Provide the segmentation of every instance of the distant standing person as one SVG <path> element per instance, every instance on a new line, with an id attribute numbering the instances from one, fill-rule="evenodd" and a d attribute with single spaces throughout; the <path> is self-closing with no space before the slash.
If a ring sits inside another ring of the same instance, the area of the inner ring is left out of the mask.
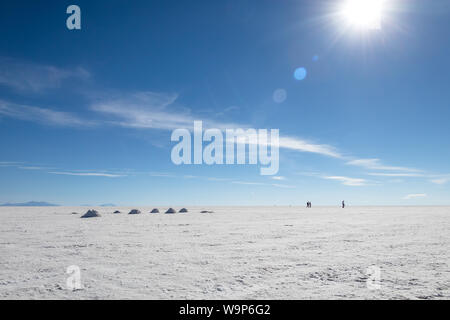
<path id="1" fill-rule="evenodd" d="M 342 208 L 345 208 L 345 203 L 343 199 L 342 204 Z"/>

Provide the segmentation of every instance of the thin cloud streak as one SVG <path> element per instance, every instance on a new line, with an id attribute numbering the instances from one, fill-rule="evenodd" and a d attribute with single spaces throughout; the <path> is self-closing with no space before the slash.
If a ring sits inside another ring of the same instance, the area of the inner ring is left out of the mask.
<path id="1" fill-rule="evenodd" d="M 350 186 L 365 186 L 367 181 L 364 179 L 358 178 L 354 178 L 342 176 L 324 176 L 323 179 L 330 180 L 340 181 L 343 185 Z"/>
<path id="2" fill-rule="evenodd" d="M 154 177 L 162 177 L 171 178 L 175 178 L 178 176 L 169 173 L 153 172 L 149 172 L 148 175 Z"/>
<path id="3" fill-rule="evenodd" d="M 278 188 L 282 188 L 293 189 L 297 187 L 292 185 L 278 184 L 273 184 L 271 185 Z"/>
<path id="4" fill-rule="evenodd" d="M 289 149 L 304 152 L 313 153 L 334 158 L 342 159 L 344 156 L 338 152 L 335 148 L 329 145 L 323 144 L 315 144 L 299 138 L 289 137 L 280 137 L 280 148 Z"/>
<path id="5" fill-rule="evenodd" d="M 423 193 L 419 194 L 409 194 L 402 198 L 405 200 L 415 199 L 419 198 L 423 198 L 427 197 L 427 194 Z"/>
<path id="6" fill-rule="evenodd" d="M 49 125 L 73 127 L 80 127 L 91 126 L 95 123 L 91 121 L 85 120 L 73 114 L 69 113 L 31 106 L 16 104 L 1 100 L 0 101 L 0 116 L 5 116 L 21 120 L 35 122 Z"/>
<path id="7" fill-rule="evenodd" d="M 47 172 L 51 174 L 62 175 L 76 176 L 93 177 L 106 177 L 111 178 L 124 177 L 127 175 L 117 174 L 102 173 L 92 172 Z"/>
<path id="8" fill-rule="evenodd" d="M 371 176 L 388 177 L 422 177 L 426 176 L 424 174 L 416 173 L 369 173 L 367 174 Z"/>
<path id="9" fill-rule="evenodd" d="M 232 181 L 233 184 L 245 185 L 254 186 L 266 186 L 280 188 L 287 188 L 292 189 L 297 187 L 292 185 L 279 184 L 275 184 L 259 182 L 255 182 L 239 181 Z"/>
<path id="10" fill-rule="evenodd" d="M 10 58 L 0 57 L 0 84 L 11 88 L 17 91 L 24 92 L 39 93 L 46 90 L 60 87 L 64 81 L 72 79 L 87 80 L 91 75 L 87 70 L 83 68 L 64 69 L 53 66 L 29 63 Z"/>
<path id="11" fill-rule="evenodd" d="M 373 176 L 384 177 L 388 177 L 395 178 L 393 177 L 402 178 L 400 177 L 409 178 L 422 178 L 429 179 L 428 181 L 434 184 L 441 185 L 442 185 L 446 184 L 450 182 L 450 176 L 445 174 L 436 174 L 414 173 L 368 173 L 368 175 Z"/>
<path id="12" fill-rule="evenodd" d="M 450 178 L 439 178 L 435 179 L 432 179 L 429 181 L 435 184 L 442 185 L 449 183 L 447 182 L 450 182 Z"/>
<path id="13" fill-rule="evenodd" d="M 0 162 L 0 167 L 17 167 L 22 166 L 25 164 L 21 162 L 11 162 L 3 161 L 5 162 Z"/>
<path id="14" fill-rule="evenodd" d="M 192 128 L 194 121 L 202 119 L 192 116 L 189 109 L 177 107 L 175 104 L 178 95 L 149 92 L 139 92 L 115 99 L 98 102 L 91 105 L 90 109 L 105 116 L 110 118 L 109 123 L 125 127 L 140 129 L 149 129 L 172 130 L 180 128 Z M 205 128 L 217 128 L 221 129 L 243 127 L 232 123 L 224 123 L 209 119 L 204 119 L 203 121 Z M 174 110 L 167 110 L 170 106 Z"/>
<path id="15" fill-rule="evenodd" d="M 191 179 L 198 179 L 219 182 L 229 182 L 233 184 L 245 185 L 254 186 L 268 186 L 280 188 L 296 188 L 296 186 L 276 183 L 272 183 L 256 182 L 247 181 L 233 180 L 229 178 L 223 178 L 209 177 L 189 175 L 185 175 L 177 176 L 176 174 L 152 172 L 147 174 L 155 177 L 168 178 Z"/>
<path id="16" fill-rule="evenodd" d="M 238 181 L 232 181 L 233 184 L 248 185 L 259 185 L 263 186 L 268 184 L 258 182 L 254 182 Z"/>
<path id="17" fill-rule="evenodd" d="M 348 165 L 350 165 L 362 167 L 367 169 L 376 170 L 395 171 L 416 172 L 422 171 L 414 168 L 403 167 L 397 166 L 389 166 L 383 165 L 380 159 L 373 158 L 375 159 L 357 159 L 347 162 Z"/>

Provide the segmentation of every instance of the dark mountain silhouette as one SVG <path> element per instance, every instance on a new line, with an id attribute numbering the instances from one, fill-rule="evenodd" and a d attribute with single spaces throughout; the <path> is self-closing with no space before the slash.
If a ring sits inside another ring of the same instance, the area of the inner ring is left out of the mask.
<path id="1" fill-rule="evenodd" d="M 31 202 L 21 203 L 10 203 L 0 204 L 0 206 L 5 207 L 39 207 L 56 206 L 60 206 L 58 205 L 45 202 L 29 201 Z"/>

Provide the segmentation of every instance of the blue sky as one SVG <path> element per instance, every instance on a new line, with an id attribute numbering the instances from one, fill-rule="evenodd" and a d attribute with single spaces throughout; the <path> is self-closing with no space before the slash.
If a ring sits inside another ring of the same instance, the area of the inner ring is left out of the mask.
<path id="1" fill-rule="evenodd" d="M 386 0 L 379 31 L 348 28 L 337 15 L 342 1 L 154 1 L 18 1 L 1 2 L 0 10 L 0 203 L 42 200 L 65 205 L 112 203 L 118 204 L 225 205 L 302 205 L 309 200 L 318 205 L 335 205 L 344 199 L 351 205 L 449 205 L 450 177 L 449 159 L 450 153 L 450 93 L 448 86 L 450 79 L 450 5 L 448 1 Z M 258 166 L 174 165 L 170 158 L 172 129 L 192 126 L 194 120 L 225 127 L 275 128 L 281 130 L 280 169 L 276 177 L 260 176 Z M 72 4 L 81 6 L 82 30 L 66 29 L 66 7 Z M 294 77 L 296 68 L 304 68 L 308 74 L 302 81 Z M 280 99 L 273 96 L 283 92 Z"/>

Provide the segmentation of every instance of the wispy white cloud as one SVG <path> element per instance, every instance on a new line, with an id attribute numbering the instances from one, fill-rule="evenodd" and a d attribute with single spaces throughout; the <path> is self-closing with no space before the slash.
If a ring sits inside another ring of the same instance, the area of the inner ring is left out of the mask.
<path id="1" fill-rule="evenodd" d="M 429 181 L 435 184 L 441 185 L 446 184 L 449 182 L 450 182 L 450 178 L 448 177 L 444 177 L 446 178 L 438 178 L 432 179 Z"/>
<path id="2" fill-rule="evenodd" d="M 167 178 L 188 179 L 199 179 L 211 181 L 223 182 L 228 181 L 232 181 L 232 179 L 228 178 L 209 177 L 190 175 L 178 175 L 174 173 L 160 172 L 147 172 L 144 174 L 146 174 L 153 177 Z"/>
<path id="3" fill-rule="evenodd" d="M 279 184 L 273 184 L 271 185 L 278 188 L 282 188 L 293 189 L 297 187 L 293 185 Z"/>
<path id="4" fill-rule="evenodd" d="M 419 193 L 421 194 L 409 194 L 402 198 L 406 200 L 407 200 L 419 198 L 423 198 L 427 197 L 427 194 L 423 193 Z"/>
<path id="5" fill-rule="evenodd" d="M 298 175 L 312 177 L 317 177 L 321 176 L 321 173 L 320 172 L 312 171 L 308 172 L 306 171 L 304 172 L 297 172 L 294 174 Z"/>
<path id="6" fill-rule="evenodd" d="M 110 123 L 125 127 L 145 129 L 154 129 L 171 130 L 181 128 L 192 128 L 195 120 L 202 120 L 205 128 L 217 128 L 222 130 L 226 129 L 249 128 L 247 124 L 226 123 L 212 119 L 207 119 L 193 116 L 189 110 L 185 108 L 181 109 L 175 104 L 178 97 L 176 94 L 166 94 L 150 92 L 141 92 L 109 100 L 96 102 L 91 105 L 91 110 L 102 114 L 110 118 Z M 302 152 L 314 153 L 335 158 L 344 158 L 334 147 L 324 144 L 319 144 L 295 137 L 282 136 L 279 140 L 279 147 Z"/>
<path id="7" fill-rule="evenodd" d="M 404 167 L 398 166 L 390 166 L 382 164 L 382 163 L 380 159 L 373 158 L 375 159 L 355 159 L 347 162 L 348 165 L 350 165 L 362 167 L 368 169 L 375 170 L 396 171 L 415 172 L 419 172 L 420 170 L 413 168 Z"/>
<path id="8" fill-rule="evenodd" d="M 71 69 L 65 69 L 47 65 L 42 65 L 25 62 L 10 58 L 0 57 L 0 85 L 7 86 L 15 90 L 23 92 L 31 92 L 35 93 L 44 91 L 48 89 L 60 87 L 63 81 L 71 79 L 78 79 L 85 80 L 90 77 L 90 73 L 85 69 L 80 67 Z"/>
<path id="9" fill-rule="evenodd" d="M 228 113 L 231 112 L 239 110 L 239 107 L 235 106 L 231 106 L 229 107 L 228 107 L 224 109 L 223 110 L 223 111 L 215 113 L 216 116 L 223 116 Z"/>
<path id="10" fill-rule="evenodd" d="M 27 121 L 31 121 L 49 125 L 77 127 L 86 126 L 90 126 L 94 124 L 94 122 L 83 119 L 73 114 L 65 112 L 51 110 L 49 109 L 11 103 L 6 101 L 0 100 L 0 116 L 5 116 Z"/>
<path id="11" fill-rule="evenodd" d="M 397 183 L 395 184 L 399 183 L 403 183 L 405 181 L 402 179 L 390 179 L 385 182 L 390 183 Z"/>
<path id="12" fill-rule="evenodd" d="M 290 188 L 288 189 L 296 188 L 296 186 L 292 185 L 281 184 L 277 183 L 276 184 L 260 182 L 256 182 L 240 181 L 232 181 L 233 184 L 247 185 L 252 186 L 266 186 L 280 188 Z"/>
<path id="13" fill-rule="evenodd" d="M 367 174 L 373 176 L 386 177 L 423 177 L 426 175 L 419 173 L 369 173 Z"/>
<path id="14" fill-rule="evenodd" d="M 359 178 L 354 178 L 342 176 L 323 176 L 323 179 L 340 181 L 343 185 L 352 186 L 365 186 L 367 182 L 365 179 Z"/>
<path id="15" fill-rule="evenodd" d="M 96 102 L 91 105 L 91 110 L 102 114 L 110 118 L 109 123 L 125 127 L 141 129 L 151 129 L 172 130 L 180 128 L 192 128 L 195 120 L 202 120 L 192 116 L 189 109 L 174 105 L 178 95 L 149 92 L 140 92 L 113 99 Z M 232 123 L 224 123 L 209 119 L 203 119 L 205 127 L 217 128 L 221 129 L 238 127 Z"/>
<path id="16" fill-rule="evenodd" d="M 168 173 L 162 172 L 148 172 L 148 175 L 154 177 L 160 177 L 173 178 L 177 177 L 176 175 Z"/>
<path id="17" fill-rule="evenodd" d="M 0 162 L 0 167 L 15 167 L 23 165 L 23 163 L 21 162 L 15 162 L 4 161 Z"/>
<path id="18" fill-rule="evenodd" d="M 265 186 L 281 188 L 296 188 L 296 186 L 284 184 L 276 183 L 272 183 L 258 182 L 250 181 L 234 180 L 230 178 L 209 177 L 192 175 L 178 175 L 174 173 L 158 172 L 147 172 L 148 175 L 155 177 L 167 178 L 188 179 L 197 179 L 218 182 L 228 182 L 234 184 L 254 186 Z M 279 180 L 278 178 L 274 180 Z"/>
<path id="19" fill-rule="evenodd" d="M 256 182 L 239 181 L 238 181 L 232 181 L 233 184 L 248 185 L 267 185 L 266 183 Z"/>
<path id="20" fill-rule="evenodd" d="M 77 176 L 94 177 L 105 177 L 112 178 L 123 177 L 127 175 L 120 174 L 116 174 L 97 172 L 49 172 L 50 174 L 63 175 Z"/>
<path id="21" fill-rule="evenodd" d="M 430 180 L 428 180 L 432 183 L 440 185 L 446 184 L 450 182 L 450 174 L 435 174 L 429 176 Z"/>
<path id="22" fill-rule="evenodd" d="M 319 154 L 325 156 L 336 158 L 345 158 L 341 153 L 337 151 L 337 149 L 332 146 L 324 144 L 316 144 L 300 138 L 283 136 L 279 138 L 280 148 L 290 149 L 298 151 Z"/>
<path id="23" fill-rule="evenodd" d="M 34 170 L 36 171 L 41 170 L 45 170 L 56 169 L 48 166 L 37 165 L 35 164 L 31 164 L 24 162 L 0 162 L 0 167 L 13 167 L 17 169 L 26 170 Z"/>
<path id="24" fill-rule="evenodd" d="M 46 170 L 51 168 L 42 167 L 38 166 L 21 166 L 17 168 L 20 168 L 18 169 L 29 170 Z"/>
<path id="25" fill-rule="evenodd" d="M 228 178 L 220 178 L 212 177 L 208 177 L 207 180 L 212 181 L 220 181 L 218 182 L 225 181 L 229 181 L 232 179 Z"/>
<path id="26" fill-rule="evenodd" d="M 368 173 L 368 175 L 373 176 L 383 177 L 400 178 L 419 178 L 428 179 L 428 181 L 434 184 L 442 185 L 446 184 L 450 182 L 450 176 L 447 174 L 441 174 L 419 173 L 415 173 L 401 172 L 391 173 L 381 172 L 377 173 L 371 172 L 373 173 Z M 395 182 L 397 181 L 392 181 Z"/>

